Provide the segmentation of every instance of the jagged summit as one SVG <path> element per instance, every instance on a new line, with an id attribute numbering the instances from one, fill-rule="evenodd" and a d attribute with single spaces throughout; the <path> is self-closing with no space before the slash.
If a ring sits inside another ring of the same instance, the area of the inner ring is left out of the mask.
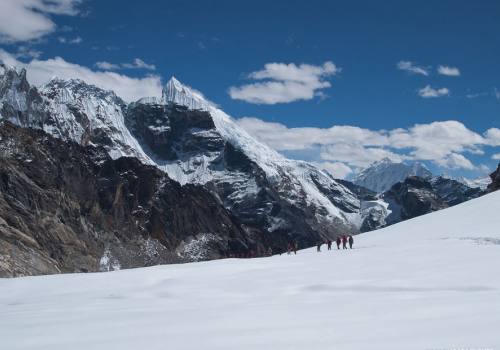
<path id="1" fill-rule="evenodd" d="M 104 99 L 115 102 L 122 105 L 126 105 L 124 101 L 116 95 L 114 91 L 110 90 L 106 90 L 88 83 L 83 80 L 75 78 L 69 79 L 64 79 L 57 77 L 53 77 L 49 82 L 41 86 L 40 87 L 40 91 L 50 97 L 56 94 L 61 98 L 66 99 L 71 99 L 76 97 L 89 98 L 93 97 L 101 99 Z"/>
<path id="2" fill-rule="evenodd" d="M 15 87 L 19 90 L 22 89 L 26 90 L 30 88 L 26 76 L 27 74 L 26 69 L 23 68 L 19 69 L 15 67 L 5 64 L 0 61 L 0 94 L 2 94 L 2 90 L 6 91 L 8 88 Z"/>
<path id="3" fill-rule="evenodd" d="M 26 69 L 24 68 L 18 68 L 7 64 L 0 60 L 0 76 L 7 74 L 10 72 L 14 73 L 17 75 L 22 76 L 26 76 Z"/>
<path id="4" fill-rule="evenodd" d="M 199 110 L 203 110 L 207 111 L 211 108 L 217 108 L 216 104 L 210 101 L 200 92 L 186 85 L 183 84 L 173 76 L 171 78 L 165 85 L 162 92 L 162 101 L 167 104 L 173 103 L 180 105 L 185 106 L 190 109 Z"/>

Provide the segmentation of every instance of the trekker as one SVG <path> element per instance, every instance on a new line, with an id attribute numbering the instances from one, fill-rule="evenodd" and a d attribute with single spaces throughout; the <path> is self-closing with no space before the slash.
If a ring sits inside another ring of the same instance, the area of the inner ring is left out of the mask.
<path id="1" fill-rule="evenodd" d="M 317 243 L 317 252 L 321 252 L 321 245 L 323 244 L 321 241 Z"/>
<path id="2" fill-rule="evenodd" d="M 338 235 L 336 239 L 337 248 L 340 249 L 341 239 L 340 235 L 339 237 Z"/>
<path id="3" fill-rule="evenodd" d="M 292 249 L 292 244 L 293 243 L 289 242 L 287 248 L 287 254 L 290 255 L 292 251 L 293 247 Z"/>
<path id="4" fill-rule="evenodd" d="M 348 240 L 346 235 L 343 235 L 342 238 L 342 243 L 343 249 L 347 249 L 347 240 Z"/>
<path id="5" fill-rule="evenodd" d="M 272 256 L 273 254 L 272 249 L 273 248 L 269 247 L 267 253 L 268 256 Z"/>
<path id="6" fill-rule="evenodd" d="M 293 245 L 293 249 L 295 256 L 297 253 L 298 247 L 298 243 L 296 240 Z"/>
<path id="7" fill-rule="evenodd" d="M 349 235 L 348 240 L 350 249 L 352 249 L 353 243 L 353 239 L 352 235 Z"/>
<path id="8" fill-rule="evenodd" d="M 327 241 L 328 250 L 331 250 L 332 244 L 332 242 L 329 238 Z"/>

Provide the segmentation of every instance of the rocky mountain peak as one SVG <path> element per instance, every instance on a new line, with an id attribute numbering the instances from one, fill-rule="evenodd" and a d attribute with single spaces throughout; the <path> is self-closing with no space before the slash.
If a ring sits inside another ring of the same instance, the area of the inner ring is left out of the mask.
<path id="1" fill-rule="evenodd" d="M 416 162 L 410 164 L 406 164 L 401 162 L 395 162 L 388 158 L 384 158 L 381 160 L 373 163 L 368 167 L 364 169 L 353 179 L 353 183 L 367 188 L 378 193 L 386 191 L 392 187 L 396 183 L 403 181 L 410 176 L 418 176 L 424 178 L 432 178 L 432 173 L 422 163 Z"/>
<path id="2" fill-rule="evenodd" d="M 162 93 L 162 101 L 166 104 L 175 104 L 184 106 L 190 109 L 197 110 L 208 110 L 215 107 L 215 104 L 204 97 L 202 93 L 188 86 L 183 84 L 173 76 L 171 78 L 164 87 Z"/>
<path id="3" fill-rule="evenodd" d="M 103 89 L 91 84 L 89 84 L 80 79 L 62 79 L 54 77 L 46 84 L 40 87 L 40 92 L 48 97 L 52 99 L 56 98 L 60 102 L 69 102 L 75 99 L 83 100 L 84 99 L 97 99 L 106 101 L 110 103 L 114 103 L 125 107 L 125 102 L 118 97 L 113 91 Z"/>
<path id="4" fill-rule="evenodd" d="M 0 98 L 7 93 L 9 89 L 14 89 L 18 92 L 26 92 L 30 89 L 26 76 L 26 71 L 24 68 L 20 69 L 15 68 L 0 62 Z"/>

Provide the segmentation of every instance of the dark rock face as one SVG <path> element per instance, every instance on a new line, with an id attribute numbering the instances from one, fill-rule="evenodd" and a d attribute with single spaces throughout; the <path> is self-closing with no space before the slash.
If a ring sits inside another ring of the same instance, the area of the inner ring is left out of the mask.
<path id="1" fill-rule="evenodd" d="M 376 199 L 377 198 L 377 194 L 376 192 L 362 186 L 354 184 L 353 182 L 346 180 L 340 179 L 335 180 L 340 183 L 344 186 L 346 187 L 352 192 L 357 195 L 360 200 L 367 201 L 371 201 Z"/>
<path id="2" fill-rule="evenodd" d="M 490 175 L 491 180 L 492 180 L 491 184 L 489 184 L 487 190 L 490 192 L 492 192 L 500 189 L 500 162 L 496 170 L 491 174 Z"/>
<path id="3" fill-rule="evenodd" d="M 204 187 L 213 192 L 228 210 L 266 245 L 271 246 L 274 251 L 283 251 L 290 240 L 297 240 L 301 247 L 310 246 L 326 236 L 334 237 L 337 233 L 347 231 L 343 223 L 323 225 L 316 219 L 316 208 L 308 204 L 296 201 L 292 204 L 288 199 L 293 195 L 293 181 L 287 173 L 280 173 L 280 178 L 285 180 L 278 183 L 270 181 L 260 166 L 253 161 L 242 151 L 223 139 L 218 131 L 210 114 L 200 110 L 190 110 L 185 107 L 173 104 L 164 105 L 135 103 L 131 105 L 127 111 L 126 124 L 132 134 L 145 148 L 149 157 L 159 165 L 180 164 L 189 168 L 185 175 L 190 177 L 190 172 L 200 171 L 197 175 Z M 359 210 L 359 202 L 351 203 L 345 200 L 345 193 L 341 193 L 337 187 L 322 183 L 311 173 L 311 180 L 324 195 L 337 207 L 350 213 Z"/>
<path id="4" fill-rule="evenodd" d="M 134 158 L 120 158 L 113 161 L 102 148 L 84 147 L 51 137 L 41 131 L 19 128 L 4 121 L 0 127 L 0 277 L 67 272 L 94 271 L 216 258 L 264 248 L 252 239 L 252 234 L 242 230 L 239 222 L 205 189 L 194 185 L 181 186 L 154 167 L 144 165 Z"/>
<path id="5" fill-rule="evenodd" d="M 429 181 L 419 177 L 411 176 L 404 181 L 393 185 L 391 189 L 384 193 L 383 197 L 385 201 L 389 203 L 389 208 L 392 212 L 387 219 L 389 225 L 390 224 L 422 215 L 448 207 L 448 205 L 434 190 Z"/>
<path id="6" fill-rule="evenodd" d="M 192 110 L 179 106 L 174 107 L 162 105 L 140 104 L 132 104 L 128 111 L 126 121 L 127 125 L 140 140 L 149 147 L 152 152 L 163 160 L 169 161 L 185 157 L 201 151 L 207 154 L 218 150 L 224 147 L 224 142 L 220 136 L 215 133 L 208 135 L 202 131 L 215 129 L 213 121 L 208 112 Z"/>
<path id="7" fill-rule="evenodd" d="M 445 203 L 449 206 L 453 206 L 478 197 L 485 193 L 479 188 L 472 188 L 458 181 L 451 179 L 443 177 L 437 177 L 430 181 L 431 185 L 434 190 Z"/>

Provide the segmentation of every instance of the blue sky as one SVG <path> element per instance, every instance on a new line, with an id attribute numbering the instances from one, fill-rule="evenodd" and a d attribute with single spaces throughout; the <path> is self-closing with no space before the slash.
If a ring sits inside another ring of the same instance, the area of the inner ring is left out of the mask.
<path id="1" fill-rule="evenodd" d="M 0 6 L 0 57 L 9 64 L 26 65 L 34 83 L 41 83 L 48 71 L 64 71 L 63 76 L 77 76 L 106 88 L 114 87 L 127 100 L 160 93 L 158 86 L 174 75 L 184 83 L 198 89 L 235 118 L 248 117 L 240 122 L 247 130 L 288 156 L 316 162 L 342 177 L 384 156 L 407 161 L 422 160 L 436 172 L 473 177 L 480 176 L 495 167 L 500 157 L 500 76 L 500 1 L 446 1 L 432 2 L 396 1 L 251 1 L 144 1 L 3 0 Z M 117 80 L 109 71 L 125 80 Z"/>

